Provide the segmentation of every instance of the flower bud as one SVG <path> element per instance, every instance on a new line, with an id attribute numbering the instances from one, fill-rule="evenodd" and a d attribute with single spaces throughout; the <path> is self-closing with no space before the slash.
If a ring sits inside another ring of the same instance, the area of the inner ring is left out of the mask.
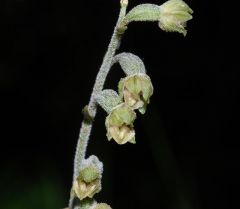
<path id="1" fill-rule="evenodd" d="M 118 144 L 124 144 L 128 142 L 133 143 L 135 143 L 135 132 L 133 128 L 133 123 L 136 118 L 136 113 L 127 105 L 123 103 L 114 108 L 107 117 L 105 123 L 107 130 L 107 136 L 108 140 L 114 139 Z"/>
<path id="2" fill-rule="evenodd" d="M 193 18 L 191 14 L 194 12 L 192 10 L 184 1 L 180 0 L 169 0 L 163 4 L 159 7 L 160 11 L 159 20 L 159 27 L 163 30 L 169 32 L 177 32 L 181 33 L 185 36 L 187 32 L 188 31 L 184 28 L 186 27 L 186 22 Z"/>
<path id="3" fill-rule="evenodd" d="M 76 180 L 74 181 L 73 186 L 73 191 L 76 196 L 81 200 L 82 200 L 87 197 L 88 197 L 92 198 L 96 192 L 97 194 L 101 189 L 101 175 L 97 169 L 95 167 L 89 166 L 80 171 L 80 173 Z"/>
<path id="4" fill-rule="evenodd" d="M 145 113 L 147 104 L 148 104 L 153 93 L 153 88 L 150 77 L 145 74 L 137 74 L 129 76 L 128 76 L 120 80 L 119 85 L 119 92 L 120 96 L 124 99 L 124 102 L 133 109 L 137 109 L 143 114 Z"/>
<path id="5" fill-rule="evenodd" d="M 111 208 L 108 204 L 104 203 L 100 203 L 96 205 L 93 209 L 111 209 Z"/>

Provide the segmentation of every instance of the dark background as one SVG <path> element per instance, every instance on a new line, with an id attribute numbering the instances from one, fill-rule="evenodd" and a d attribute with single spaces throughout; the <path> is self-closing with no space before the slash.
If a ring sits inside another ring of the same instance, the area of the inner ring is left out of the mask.
<path id="1" fill-rule="evenodd" d="M 188 23 L 188 34 L 186 38 L 176 33 L 165 33 L 158 28 L 157 23 L 132 23 L 125 34 L 120 51 L 132 52 L 143 59 L 154 86 L 155 91 L 146 114 L 138 117 L 135 124 L 137 144 L 120 146 L 106 140 L 104 122 L 106 114 L 100 108 L 94 124 L 94 129 L 87 154 L 96 154 L 104 163 L 103 191 L 96 196 L 96 200 L 109 203 L 113 209 L 133 208 L 140 209 L 152 208 L 167 209 L 234 209 L 239 207 L 239 176 L 236 172 L 239 168 L 239 122 L 236 113 L 239 90 L 237 74 L 238 68 L 234 63 L 233 49 L 236 48 L 236 30 L 240 25 L 232 22 L 234 18 L 233 6 L 231 2 L 192 0 L 186 1 L 194 11 L 194 19 Z M 56 0 L 0 0 L 0 21 L 1 25 L 0 56 L 1 117 L 2 122 L 0 136 L 1 140 L 0 167 L 0 208 L 9 209 L 48 209 L 61 208 L 67 205 L 72 178 L 73 157 L 82 118 L 81 109 L 87 104 L 95 78 L 117 19 L 119 4 L 118 0 L 92 1 L 70 0 L 66 1 Z M 124 76 L 118 65 L 114 67 L 105 86 L 116 88 L 118 80 Z M 140 3 L 153 3 L 160 4 L 165 1 L 148 1 L 130 0 L 130 8 Z"/>

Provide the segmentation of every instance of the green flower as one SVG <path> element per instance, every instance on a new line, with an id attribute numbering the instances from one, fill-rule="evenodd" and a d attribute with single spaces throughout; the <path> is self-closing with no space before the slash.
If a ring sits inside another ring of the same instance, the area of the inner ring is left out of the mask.
<path id="1" fill-rule="evenodd" d="M 107 130 L 107 136 L 108 140 L 114 139 L 118 144 L 124 144 L 128 142 L 133 143 L 135 143 L 135 132 L 133 128 L 133 123 L 136 118 L 136 113 L 127 105 L 123 103 L 114 108 L 107 117 L 105 123 Z"/>
<path id="2" fill-rule="evenodd" d="M 92 198 L 96 192 L 97 194 L 101 189 L 101 175 L 96 168 L 95 168 L 91 166 L 83 169 L 80 173 L 77 179 L 74 181 L 73 186 L 73 191 L 76 196 L 81 200 L 86 199 L 84 198 L 88 197 Z"/>
<path id="3" fill-rule="evenodd" d="M 160 6 L 160 12 L 159 27 L 163 30 L 169 32 L 177 32 L 181 33 L 185 36 L 187 34 L 187 30 L 185 29 L 187 21 L 191 20 L 193 11 L 184 1 L 180 0 L 169 0 Z"/>
<path id="4" fill-rule="evenodd" d="M 133 109 L 137 109 L 143 114 L 145 113 L 147 104 L 148 104 L 153 93 L 153 88 L 150 77 L 145 74 L 134 74 L 120 80 L 119 85 L 119 92 L 120 96 L 125 100 L 123 101 Z"/>

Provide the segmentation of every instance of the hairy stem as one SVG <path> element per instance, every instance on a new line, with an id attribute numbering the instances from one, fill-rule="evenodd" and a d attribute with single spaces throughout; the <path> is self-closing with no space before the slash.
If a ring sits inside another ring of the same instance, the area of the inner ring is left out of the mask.
<path id="1" fill-rule="evenodd" d="M 106 78 L 109 72 L 112 65 L 114 55 L 115 55 L 116 51 L 120 45 L 121 40 L 123 33 L 118 33 L 119 26 L 122 20 L 125 16 L 126 14 L 127 4 L 123 5 L 122 3 L 121 6 L 119 17 L 115 27 L 114 30 L 110 43 L 109 43 L 107 51 L 105 55 L 101 66 L 97 75 L 93 89 L 88 106 L 88 113 L 92 119 L 93 122 L 97 112 L 97 108 L 98 104 L 97 105 L 96 97 L 103 89 Z M 86 152 L 87 147 L 93 124 L 92 122 L 90 123 L 84 120 L 83 121 L 81 125 L 81 126 L 78 140 L 75 155 L 74 162 L 74 167 L 73 182 L 75 181 L 79 174 L 82 162 L 85 158 Z M 73 206 L 73 201 L 74 197 L 70 197 L 69 205 L 69 209 L 73 209 L 74 205 Z"/>
<path id="2" fill-rule="evenodd" d="M 107 76 L 110 70 L 114 55 L 115 55 L 116 51 L 120 44 L 121 38 L 123 34 L 118 32 L 119 26 L 126 13 L 126 11 L 127 5 L 122 5 L 121 8 L 118 20 L 116 25 L 110 42 L 106 53 L 104 57 L 103 62 L 97 75 L 93 89 L 88 106 L 88 112 L 92 119 L 94 119 L 96 115 L 97 111 L 97 104 L 96 97 L 102 90 Z M 77 145 L 74 162 L 74 170 L 73 181 L 76 179 L 80 171 L 80 167 L 82 163 L 82 162 L 85 158 L 86 150 L 92 127 L 93 124 L 85 121 L 83 121 L 81 127 Z"/>

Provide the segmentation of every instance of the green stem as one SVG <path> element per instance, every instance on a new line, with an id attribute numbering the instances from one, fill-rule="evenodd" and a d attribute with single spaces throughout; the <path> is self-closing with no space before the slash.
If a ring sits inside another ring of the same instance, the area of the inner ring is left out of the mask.
<path id="1" fill-rule="evenodd" d="M 90 117 L 91 115 L 92 121 L 95 117 L 97 112 L 97 104 L 96 97 L 103 89 L 106 78 L 110 70 L 112 64 L 113 58 L 120 44 L 123 33 L 119 34 L 119 26 L 123 18 L 125 17 L 126 13 L 127 5 L 125 4 L 121 4 L 121 8 L 118 20 L 116 25 L 110 42 L 106 53 L 104 57 L 103 62 L 97 75 L 93 89 L 88 106 L 88 110 Z M 78 177 L 80 170 L 82 162 L 85 158 L 87 146 L 91 132 L 93 124 L 85 121 L 84 119 L 81 126 L 81 127 L 75 154 L 74 164 L 74 168 L 73 181 Z M 72 209 L 72 204 L 73 198 L 71 198 L 70 201 L 69 205 L 69 209 Z"/>

